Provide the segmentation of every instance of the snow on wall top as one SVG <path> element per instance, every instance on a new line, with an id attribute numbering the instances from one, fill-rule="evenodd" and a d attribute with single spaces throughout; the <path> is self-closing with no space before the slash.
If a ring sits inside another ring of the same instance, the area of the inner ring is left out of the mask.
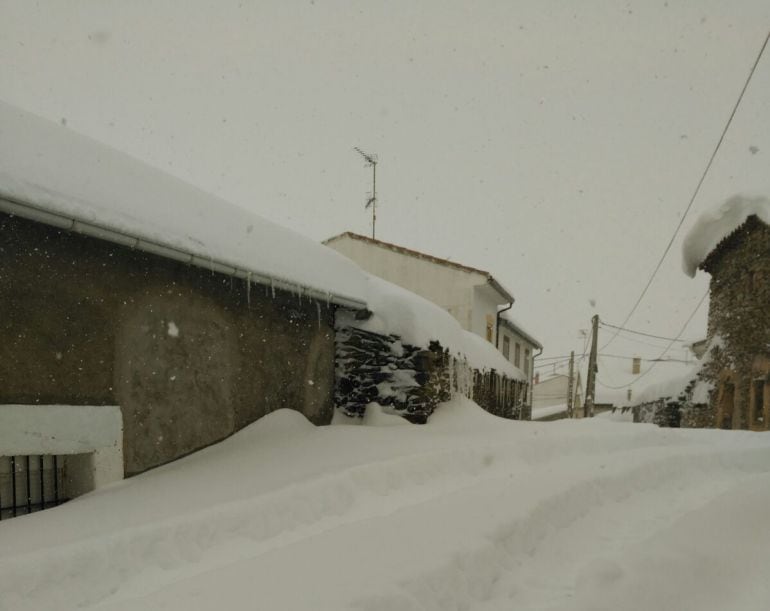
<path id="1" fill-rule="evenodd" d="M 464 356 L 472 366 L 480 370 L 495 370 L 517 380 L 527 381 L 526 375 L 511 363 L 490 343 L 480 336 L 464 330 L 453 316 L 432 302 L 406 289 L 375 276 L 370 276 L 367 302 L 373 314 L 370 319 L 356 323 L 358 327 L 372 332 L 386 334 L 392 333 L 400 336 L 402 340 L 412 345 L 427 347 L 432 340 L 438 341 L 454 355 Z"/>
<path id="2" fill-rule="evenodd" d="M 0 101 L 0 197 L 167 247 L 290 284 L 362 303 L 366 300 L 367 274 L 351 261 L 333 250 L 205 192 L 112 148 L 20 109 Z"/>
<path id="3" fill-rule="evenodd" d="M 750 215 L 755 215 L 765 223 L 770 224 L 770 199 L 763 197 L 748 197 L 737 194 L 719 206 L 702 214 L 688 233 L 683 242 L 683 269 L 688 276 L 694 277 L 698 268 L 723 239 L 727 237 L 742 225 Z"/>

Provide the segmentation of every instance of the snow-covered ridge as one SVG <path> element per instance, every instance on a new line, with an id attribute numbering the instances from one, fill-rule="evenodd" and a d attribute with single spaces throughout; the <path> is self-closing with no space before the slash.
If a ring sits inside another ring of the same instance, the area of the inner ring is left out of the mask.
<path id="1" fill-rule="evenodd" d="M 199 189 L 108 146 L 20 109 L 0 101 L 0 198 L 33 206 L 37 209 L 199 257 L 203 260 L 241 270 L 248 276 L 252 273 L 284 287 L 313 289 L 317 294 L 365 304 L 367 274 L 351 261 L 325 246 Z"/>
<path id="2" fill-rule="evenodd" d="M 719 243 L 742 225 L 750 215 L 755 215 L 765 223 L 770 224 L 770 199 L 763 197 L 751 197 L 736 195 L 715 208 L 702 214 L 688 233 L 683 242 L 683 269 L 688 276 L 694 277 L 698 268 Z"/>

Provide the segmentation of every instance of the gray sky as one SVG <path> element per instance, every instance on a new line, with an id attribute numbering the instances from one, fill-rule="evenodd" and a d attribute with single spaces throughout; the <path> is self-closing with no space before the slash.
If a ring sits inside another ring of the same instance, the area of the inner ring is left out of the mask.
<path id="1" fill-rule="evenodd" d="M 619 324 L 635 301 L 683 212 L 770 26 L 770 3 L 765 0 L 620 1 L 380 2 L 90 1 L 0 1 L 0 98 L 90 135 L 318 241 L 346 230 L 369 233 L 370 217 L 363 209 L 371 179 L 353 146 L 378 153 L 379 238 L 491 271 L 516 297 L 513 315 L 546 346 L 545 356 L 583 349 L 578 333 L 595 311 L 607 322 Z M 684 225 L 684 234 L 701 211 L 738 192 L 770 194 L 770 50 L 761 63 L 701 193 Z M 661 335 L 676 335 L 708 286 L 704 273 L 692 281 L 681 272 L 681 236 L 629 327 Z M 617 341 L 612 353 L 655 356 L 661 347 Z M 684 335 L 693 339 L 705 334 L 705 306 Z"/>

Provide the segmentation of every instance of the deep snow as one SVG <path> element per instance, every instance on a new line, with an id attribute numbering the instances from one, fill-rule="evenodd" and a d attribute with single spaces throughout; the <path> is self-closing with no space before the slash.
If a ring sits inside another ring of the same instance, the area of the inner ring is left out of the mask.
<path id="1" fill-rule="evenodd" d="M 6 610 L 87 609 L 362 609 L 370 611 L 434 609 L 715 610 L 757 610 L 769 608 L 770 531 L 765 526 L 766 509 L 770 503 L 770 436 L 761 433 L 662 429 L 596 419 L 538 424 L 503 420 L 490 416 L 463 398 L 441 406 L 426 426 L 413 426 L 385 416 L 369 419 L 374 426 L 312 427 L 298 412 L 277 411 L 219 445 L 49 511 L 0 522 L 0 608 Z"/>

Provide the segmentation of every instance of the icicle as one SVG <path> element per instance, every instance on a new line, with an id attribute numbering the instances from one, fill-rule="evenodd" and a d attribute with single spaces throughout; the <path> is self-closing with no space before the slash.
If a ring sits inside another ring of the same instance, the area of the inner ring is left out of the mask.
<path id="1" fill-rule="evenodd" d="M 321 327 L 321 307 L 320 303 L 316 299 L 315 303 L 316 303 L 318 322 L 318 328 L 320 331 Z"/>
<path id="2" fill-rule="evenodd" d="M 272 297 L 274 300 L 276 295 L 275 290 L 274 280 L 272 277 L 271 280 L 271 284 L 270 282 L 272 294 Z"/>
<path id="3" fill-rule="evenodd" d="M 251 272 L 247 272 L 247 279 L 246 277 L 247 285 L 246 289 L 247 297 L 247 304 L 250 309 L 251 303 L 251 298 L 250 300 L 251 292 Z"/>

